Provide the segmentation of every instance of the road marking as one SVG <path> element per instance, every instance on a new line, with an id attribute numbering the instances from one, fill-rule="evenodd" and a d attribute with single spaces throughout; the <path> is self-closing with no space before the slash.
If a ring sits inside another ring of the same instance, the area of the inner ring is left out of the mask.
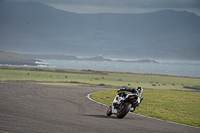
<path id="1" fill-rule="evenodd" d="M 109 107 L 108 105 L 101 103 L 97 101 L 96 101 L 89 96 L 93 93 L 91 93 L 87 95 L 87 98 L 92 101 L 101 105 L 103 105 Z"/>

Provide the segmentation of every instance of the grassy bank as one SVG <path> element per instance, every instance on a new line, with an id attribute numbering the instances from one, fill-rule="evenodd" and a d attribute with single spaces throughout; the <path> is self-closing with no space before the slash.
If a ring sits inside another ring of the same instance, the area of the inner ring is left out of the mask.
<path id="1" fill-rule="evenodd" d="M 3 82 L 22 82 L 26 83 L 55 84 L 65 85 L 90 86 L 98 86 L 103 87 L 116 88 L 117 89 L 122 87 L 123 86 L 131 87 L 142 86 L 143 88 L 156 89 L 186 90 L 193 91 L 200 91 L 200 78 L 196 77 L 173 76 L 166 75 L 150 74 L 127 73 L 125 72 L 112 72 L 100 71 L 84 70 L 80 71 L 76 70 L 58 69 L 39 68 L 19 67 L 12 67 L 0 66 L 0 81 Z"/>
<path id="2" fill-rule="evenodd" d="M 169 90 L 144 90 L 144 99 L 140 105 L 134 112 L 135 113 L 141 114 L 143 115 L 174 122 L 190 125 L 200 127 L 200 112 L 199 114 L 200 106 L 200 93 L 194 92 L 177 91 Z M 91 96 L 94 99 L 102 103 L 109 105 L 111 105 L 114 98 L 116 96 L 117 90 L 105 90 L 107 91 L 102 91 L 93 93 Z"/>

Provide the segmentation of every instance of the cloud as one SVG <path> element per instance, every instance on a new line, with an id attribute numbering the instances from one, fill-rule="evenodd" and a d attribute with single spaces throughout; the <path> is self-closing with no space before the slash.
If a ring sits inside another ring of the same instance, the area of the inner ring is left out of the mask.
<path id="1" fill-rule="evenodd" d="M 187 7 L 199 7 L 200 5 L 200 1 L 198 0 L 34 0 L 36 1 L 40 1 L 46 3 L 57 4 L 55 3 L 60 4 L 79 5 L 96 6 L 112 6 L 117 7 L 115 6 L 126 7 L 141 7 L 145 6 L 152 7 Z M 32 0 L 26 0 L 29 1 L 34 1 Z"/>
<path id="2" fill-rule="evenodd" d="M 87 6 L 102 6 L 119 7 L 142 7 L 146 6 L 151 8 L 154 7 L 160 7 L 158 8 L 165 7 L 171 8 L 180 7 L 184 8 L 193 7 L 200 7 L 200 1 L 198 0 L 11 0 L 14 1 L 35 1 L 42 2 L 48 4 L 55 4 L 72 5 L 77 5 L 82 6 L 80 5 Z"/>
<path id="3" fill-rule="evenodd" d="M 165 9 L 184 10 L 191 12 L 195 12 L 195 13 L 200 15 L 200 0 L 18 0 L 19 1 L 35 1 L 42 2 L 49 5 L 54 7 L 60 9 L 77 13 L 99 13 L 103 12 L 122 13 L 131 13 L 150 12 Z M 17 0 L 13 0 L 16 1 L 18 1 Z"/>

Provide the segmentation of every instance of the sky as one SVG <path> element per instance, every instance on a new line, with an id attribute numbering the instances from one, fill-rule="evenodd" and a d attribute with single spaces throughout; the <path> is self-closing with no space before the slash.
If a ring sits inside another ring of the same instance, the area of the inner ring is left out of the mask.
<path id="1" fill-rule="evenodd" d="M 91 13 L 89 14 L 98 13 L 143 13 L 150 12 L 167 9 L 172 9 L 178 11 L 186 11 L 195 13 L 195 14 L 200 16 L 200 0 L 8 0 L 11 1 L 38 1 L 51 6 L 55 8 L 64 10 L 76 13 Z"/>

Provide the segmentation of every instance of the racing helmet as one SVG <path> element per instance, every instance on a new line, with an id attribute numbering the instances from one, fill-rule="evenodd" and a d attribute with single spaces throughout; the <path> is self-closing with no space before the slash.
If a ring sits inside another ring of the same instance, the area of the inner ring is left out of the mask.
<path id="1" fill-rule="evenodd" d="M 143 88 L 139 86 L 135 89 L 139 92 L 142 93 L 143 89 Z"/>

